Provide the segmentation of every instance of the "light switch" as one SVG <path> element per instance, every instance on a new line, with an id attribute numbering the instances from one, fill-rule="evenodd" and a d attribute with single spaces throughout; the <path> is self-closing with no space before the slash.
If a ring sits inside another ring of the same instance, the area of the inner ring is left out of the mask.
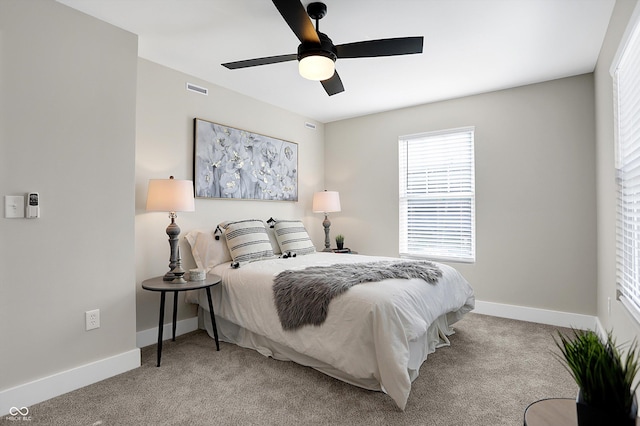
<path id="1" fill-rule="evenodd" d="M 5 218 L 24 218 L 24 212 L 25 204 L 24 196 L 5 196 Z"/>

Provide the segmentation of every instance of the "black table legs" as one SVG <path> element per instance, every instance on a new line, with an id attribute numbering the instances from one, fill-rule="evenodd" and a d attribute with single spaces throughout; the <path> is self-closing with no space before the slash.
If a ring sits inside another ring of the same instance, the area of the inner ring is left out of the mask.
<path id="1" fill-rule="evenodd" d="M 165 307 L 166 291 L 160 291 L 161 295 L 158 332 L 157 355 L 157 367 L 160 367 L 161 359 L 163 336 L 164 314 Z M 210 289 L 208 286 L 206 289 L 210 313 L 210 317 L 213 329 L 216 346 L 216 350 L 219 351 L 219 342 L 217 328 Z M 174 295 L 173 305 L 172 328 L 172 341 L 175 341 L 176 334 L 177 314 L 178 291 L 173 291 Z"/>
<path id="2" fill-rule="evenodd" d="M 163 337 L 163 328 L 166 293 L 165 291 L 161 291 L 161 299 L 159 317 L 158 337 L 157 350 L 157 367 L 159 367 L 161 362 L 161 358 Z M 176 332 L 177 316 L 177 309 L 178 291 L 173 291 L 174 295 L 172 331 L 172 341 L 175 341 Z"/>
<path id="3" fill-rule="evenodd" d="M 165 293 L 163 290 L 161 293 L 161 299 L 159 317 L 159 330 L 158 334 L 157 353 L 157 367 L 160 367 L 162 349 L 163 333 L 164 311 L 165 307 Z"/>
<path id="4" fill-rule="evenodd" d="M 206 290 L 210 312 L 211 321 L 214 334 L 217 351 L 219 351 L 219 342 L 218 337 L 217 326 L 215 320 L 215 316 L 213 308 L 211 295 L 209 286 L 208 288 L 207 286 Z"/>
<path id="5" fill-rule="evenodd" d="M 177 312 L 178 292 L 174 290 L 174 297 L 173 314 L 173 318 L 172 337 L 172 341 L 175 341 L 176 332 L 177 316 Z"/>

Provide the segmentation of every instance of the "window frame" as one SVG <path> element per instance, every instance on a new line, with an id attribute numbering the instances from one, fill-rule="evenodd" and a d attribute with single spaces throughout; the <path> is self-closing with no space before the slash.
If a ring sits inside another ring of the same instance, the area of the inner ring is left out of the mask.
<path id="1" fill-rule="evenodd" d="M 399 190 L 399 255 L 403 258 L 413 258 L 464 263 L 474 263 L 476 259 L 475 162 L 475 125 L 457 128 L 400 136 L 398 140 Z M 453 213 L 449 214 L 437 212 L 432 215 L 427 213 L 417 220 L 425 218 L 434 223 L 442 223 L 443 218 L 449 221 L 454 218 L 462 225 L 439 233 L 442 241 L 455 242 L 436 247 L 438 237 L 433 236 L 434 228 L 428 229 L 428 224 L 420 231 L 428 231 L 432 234 L 422 242 L 415 237 L 412 244 L 409 230 L 410 202 L 423 203 L 422 210 L 449 208 L 453 207 Z M 432 147 L 423 146 L 419 149 L 428 155 L 429 151 L 438 156 L 436 163 L 437 169 L 429 171 L 427 166 L 420 172 L 415 170 L 411 173 L 409 162 L 408 143 L 434 143 Z M 437 148 L 437 144 L 447 144 L 446 139 L 459 140 L 460 144 L 469 142 L 469 146 L 454 149 L 447 153 L 449 157 L 438 155 L 442 150 Z M 442 174 L 447 179 L 437 179 L 433 191 L 429 192 L 429 174 Z M 423 174 L 423 192 L 418 192 L 420 180 L 414 177 Z M 450 159 L 456 154 L 465 156 L 464 161 Z M 411 245 L 416 246 L 425 243 L 421 250 L 412 249 Z M 457 233 L 459 240 L 454 239 Z"/>
<path id="2" fill-rule="evenodd" d="M 634 165 L 634 159 L 638 162 L 639 156 L 633 154 L 633 149 L 640 149 L 640 137 L 637 133 L 629 137 L 625 119 L 629 115 L 640 115 L 640 105 L 636 105 L 631 112 L 627 111 L 627 94 L 630 93 L 636 101 L 640 100 L 640 72 L 636 71 L 640 66 L 640 2 L 634 9 L 611 66 L 610 71 L 613 80 L 614 146 L 614 153 L 616 176 L 616 199 L 617 203 L 616 222 L 616 297 L 636 321 L 640 324 L 640 219 L 632 220 L 635 211 L 640 213 L 640 202 L 636 203 L 636 208 L 631 204 L 633 196 L 627 195 L 630 190 L 640 190 L 640 184 L 633 183 L 633 177 L 625 178 L 634 173 L 640 173 L 640 165 Z M 635 55 L 635 63 L 631 72 L 624 72 L 629 56 Z M 630 84 L 627 80 L 630 75 L 634 78 Z M 624 148 L 631 142 L 632 149 Z M 626 92 L 630 85 L 630 92 Z"/>

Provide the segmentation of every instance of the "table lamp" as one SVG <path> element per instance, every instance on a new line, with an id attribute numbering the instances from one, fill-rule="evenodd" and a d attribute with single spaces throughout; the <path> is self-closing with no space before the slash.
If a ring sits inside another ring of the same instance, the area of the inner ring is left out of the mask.
<path id="1" fill-rule="evenodd" d="M 166 232 L 169 237 L 170 255 L 169 271 L 164 275 L 163 279 L 175 283 L 182 283 L 186 282 L 183 276 L 185 272 L 181 266 L 181 262 L 179 252 L 178 238 L 181 230 L 175 222 L 177 216 L 175 212 L 189 212 L 195 210 L 194 195 L 194 190 L 192 181 L 186 180 L 177 180 L 171 175 L 169 179 L 149 179 L 146 209 L 148 211 L 160 211 L 169 212 L 169 217 L 171 222 L 166 229 Z"/>
<path id="2" fill-rule="evenodd" d="M 328 191 L 323 191 L 314 193 L 312 211 L 315 213 L 325 213 L 323 224 L 325 235 L 325 247 L 323 251 L 327 252 L 331 251 L 329 233 L 331 224 L 326 213 L 335 212 L 340 212 L 341 208 L 339 194 L 337 191 Z"/>

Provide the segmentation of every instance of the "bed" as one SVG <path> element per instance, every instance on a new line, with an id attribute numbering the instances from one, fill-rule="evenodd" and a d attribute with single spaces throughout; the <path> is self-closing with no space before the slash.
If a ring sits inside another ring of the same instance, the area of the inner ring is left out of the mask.
<path id="1" fill-rule="evenodd" d="M 310 267 L 329 267 L 335 265 L 377 262 L 397 262 L 401 259 L 373 256 L 319 252 L 308 249 L 309 240 L 299 254 L 289 246 L 282 250 L 273 231 L 262 222 L 266 236 L 262 249 L 271 244 L 272 252 L 249 261 L 245 260 L 235 269 L 231 264 L 239 257 L 226 247 L 225 235 L 230 231 L 195 230 L 186 235 L 198 267 L 222 277 L 221 285 L 214 287 L 214 307 L 220 340 L 256 350 L 263 355 L 308 366 L 347 383 L 388 394 L 401 410 L 405 409 L 412 383 L 418 376 L 420 366 L 436 348 L 450 344 L 448 337 L 453 333 L 452 325 L 474 308 L 473 289 L 457 270 L 447 265 L 435 263 L 442 275 L 435 283 L 430 284 L 419 278 L 404 279 L 394 278 L 355 285 L 330 301 L 326 318 L 321 325 L 305 325 L 293 330 L 284 330 L 274 300 L 274 278 L 285 271 L 305 270 Z M 206 294 L 193 292 L 186 300 L 199 305 L 200 325 L 213 337 Z M 257 220 L 252 220 L 254 227 L 260 228 Z"/>

